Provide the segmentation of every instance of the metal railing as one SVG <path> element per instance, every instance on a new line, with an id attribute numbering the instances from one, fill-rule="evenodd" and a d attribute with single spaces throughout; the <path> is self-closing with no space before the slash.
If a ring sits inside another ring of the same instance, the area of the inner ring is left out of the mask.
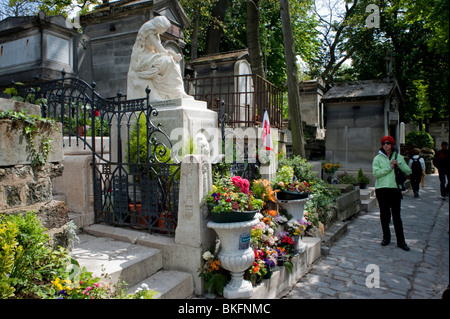
<path id="1" fill-rule="evenodd" d="M 221 102 L 224 102 L 225 112 L 227 115 L 226 125 L 230 127 L 248 127 L 255 126 L 262 123 L 264 110 L 268 111 L 271 126 L 281 128 L 283 124 L 283 91 L 270 82 L 257 75 L 249 74 L 245 75 L 220 76 L 208 77 L 186 78 L 184 80 L 186 93 L 192 96 L 197 100 L 207 101 L 207 108 L 221 113 Z"/>

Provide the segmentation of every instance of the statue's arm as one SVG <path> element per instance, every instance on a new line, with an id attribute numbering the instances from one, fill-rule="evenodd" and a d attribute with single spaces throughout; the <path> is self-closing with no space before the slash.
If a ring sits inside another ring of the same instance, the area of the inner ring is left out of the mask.
<path id="1" fill-rule="evenodd" d="M 170 56 L 177 62 L 181 59 L 181 55 L 172 51 L 168 50 L 165 49 L 161 43 L 159 35 L 155 34 L 150 34 L 148 39 L 149 39 L 154 48 L 156 52 L 168 55 Z"/>

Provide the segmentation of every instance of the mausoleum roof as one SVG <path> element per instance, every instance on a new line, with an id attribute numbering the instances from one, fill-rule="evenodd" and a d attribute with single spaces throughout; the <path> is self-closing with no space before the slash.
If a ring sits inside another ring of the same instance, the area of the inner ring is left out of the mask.
<path id="1" fill-rule="evenodd" d="M 336 84 L 326 92 L 322 98 L 322 101 L 327 102 L 358 100 L 371 100 L 382 99 L 394 93 L 394 90 L 398 90 L 398 86 L 395 80 L 369 80 L 365 81 L 361 81 L 342 83 Z"/>

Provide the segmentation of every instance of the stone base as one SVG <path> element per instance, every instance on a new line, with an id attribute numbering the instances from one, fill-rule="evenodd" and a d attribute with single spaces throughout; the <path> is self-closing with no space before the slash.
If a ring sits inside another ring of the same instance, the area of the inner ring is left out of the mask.
<path id="1" fill-rule="evenodd" d="M 162 101 L 151 105 L 158 110 L 158 116 L 152 116 L 152 122 L 156 125 L 160 123 L 162 129 L 169 137 L 173 146 L 172 151 L 172 155 L 178 154 L 177 158 L 181 161 L 183 155 L 181 151 L 184 145 L 185 147 L 192 137 L 194 144 L 194 154 L 198 154 L 209 155 L 211 159 L 217 157 L 220 152 L 221 133 L 218 127 L 218 113 L 206 108 L 206 102 L 189 99 L 181 99 L 179 100 Z"/>
<path id="2" fill-rule="evenodd" d="M 232 278 L 230 282 L 225 286 L 223 292 L 223 296 L 227 299 L 247 299 L 252 297 L 253 293 L 253 287 L 250 281 L 243 280 L 244 271 L 239 273 L 232 273 Z"/>

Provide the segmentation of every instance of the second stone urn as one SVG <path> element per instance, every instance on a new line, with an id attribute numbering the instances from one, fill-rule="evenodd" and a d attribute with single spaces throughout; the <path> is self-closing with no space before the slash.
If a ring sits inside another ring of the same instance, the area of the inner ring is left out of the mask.
<path id="1" fill-rule="evenodd" d="M 218 235 L 220 240 L 221 248 L 218 257 L 222 267 L 231 272 L 231 281 L 224 287 L 223 296 L 228 299 L 249 298 L 253 295 L 253 287 L 250 281 L 244 280 L 244 273 L 252 264 L 254 260 L 254 253 L 250 245 L 251 228 L 259 222 L 259 219 L 255 218 L 249 221 L 225 223 L 217 223 L 212 221 L 208 222 L 207 226 L 215 230 Z"/>

